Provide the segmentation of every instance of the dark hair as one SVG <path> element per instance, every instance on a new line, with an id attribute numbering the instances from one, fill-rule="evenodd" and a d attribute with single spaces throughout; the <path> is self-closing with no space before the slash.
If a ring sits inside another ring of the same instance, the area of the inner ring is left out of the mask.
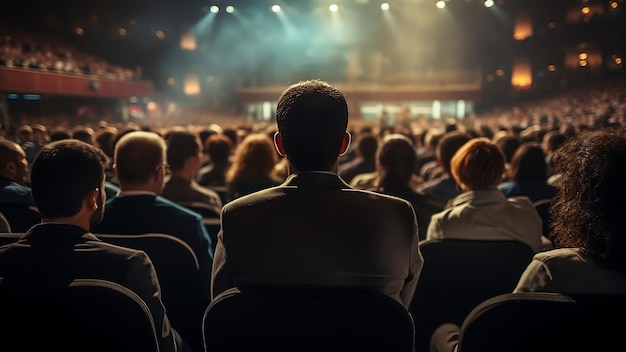
<path id="1" fill-rule="evenodd" d="M 512 159 L 513 155 L 517 149 L 522 143 L 520 139 L 517 135 L 508 134 L 502 136 L 498 138 L 494 141 L 496 145 L 500 148 L 504 155 L 506 163 L 510 163 Z"/>
<path id="2" fill-rule="evenodd" d="M 98 148 L 78 140 L 69 139 L 53 142 L 44 146 L 33 162 L 30 177 L 33 198 L 43 218 L 55 218 L 72 216 L 78 213 L 81 209 L 84 198 L 95 188 L 100 188 L 104 179 L 104 170 L 107 159 L 106 155 Z"/>
<path id="3" fill-rule="evenodd" d="M 198 156 L 202 148 L 201 147 L 200 140 L 197 134 L 186 131 L 173 131 L 168 133 L 166 138 L 167 146 L 167 160 L 172 170 L 179 170 L 183 169 L 186 159 L 193 156 Z"/>
<path id="4" fill-rule="evenodd" d="M 378 163 L 380 167 L 380 176 L 378 186 L 383 190 L 392 190 L 406 188 L 411 180 L 417 159 L 417 156 L 411 140 L 406 136 L 398 134 L 390 134 L 385 137 L 378 153 Z"/>
<path id="5" fill-rule="evenodd" d="M 451 160 L 455 153 L 466 143 L 471 139 L 468 134 L 457 131 L 451 131 L 453 132 L 448 132 L 442 135 L 440 142 L 438 146 L 439 157 L 441 158 L 443 168 L 446 173 L 450 173 L 450 166 Z"/>
<path id="6" fill-rule="evenodd" d="M 209 156 L 211 163 L 220 162 L 227 162 L 230 156 L 232 151 L 233 145 L 230 138 L 222 134 L 215 134 L 208 137 L 205 143 L 205 153 Z"/>
<path id="7" fill-rule="evenodd" d="M 544 152 L 538 143 L 534 142 L 528 142 L 522 144 L 516 151 L 512 158 L 510 172 L 509 170 L 510 178 L 516 181 L 529 182 L 536 182 L 545 183 L 547 178 L 547 166 Z"/>
<path id="8" fill-rule="evenodd" d="M 372 160 L 376 155 L 378 147 L 378 140 L 376 136 L 370 135 L 364 135 L 359 141 L 357 147 L 360 153 L 363 158 Z"/>
<path id="9" fill-rule="evenodd" d="M 346 101 L 342 93 L 325 82 L 317 80 L 311 80 L 295 84 L 286 89 L 281 95 L 277 103 L 276 116 L 278 127 L 289 162 L 299 171 L 330 170 L 336 161 L 341 149 L 343 139 L 347 129 L 348 117 L 348 109 Z"/>
<path id="10" fill-rule="evenodd" d="M 616 268 L 626 274 L 626 190 L 626 129 L 622 127 L 583 132 L 576 136 L 570 137 L 555 153 L 556 172 L 561 174 L 561 189 L 557 195 L 551 211 L 554 221 L 553 236 L 555 245 L 565 247 L 578 247 L 600 265 Z"/>

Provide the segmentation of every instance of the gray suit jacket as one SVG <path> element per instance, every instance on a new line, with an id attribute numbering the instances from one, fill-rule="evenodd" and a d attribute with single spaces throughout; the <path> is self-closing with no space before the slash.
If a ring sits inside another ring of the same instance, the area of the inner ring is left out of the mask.
<path id="1" fill-rule="evenodd" d="M 417 222 L 411 204 L 399 198 L 355 189 L 343 182 L 337 175 L 321 172 L 294 173 L 281 185 L 242 197 L 225 205 L 222 214 L 222 225 L 214 259 L 212 277 L 212 297 L 229 288 L 256 284 L 286 286 L 345 287 L 369 289 L 387 294 L 407 307 L 411 301 L 423 263 L 418 243 Z"/>

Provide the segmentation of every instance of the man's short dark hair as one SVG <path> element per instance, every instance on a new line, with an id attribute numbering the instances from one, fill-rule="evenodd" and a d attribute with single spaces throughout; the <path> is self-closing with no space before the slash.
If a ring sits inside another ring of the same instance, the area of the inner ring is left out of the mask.
<path id="1" fill-rule="evenodd" d="M 106 155 L 98 148 L 77 140 L 61 140 L 45 145 L 33 162 L 30 175 L 33 198 L 43 218 L 56 218 L 73 216 L 81 210 L 83 200 L 93 189 L 102 187 L 104 176 L 104 170 L 107 159 Z"/>
<path id="2" fill-rule="evenodd" d="M 205 143 L 205 152 L 209 157 L 211 162 L 227 162 L 232 151 L 233 145 L 230 138 L 222 134 L 215 134 L 208 137 Z"/>
<path id="3" fill-rule="evenodd" d="M 168 133 L 166 140 L 167 144 L 167 160 L 172 170 L 180 170 L 184 168 L 186 159 L 192 156 L 198 156 L 201 150 L 200 140 L 198 135 L 194 133 L 186 131 L 175 131 Z"/>
<path id="4" fill-rule="evenodd" d="M 471 138 L 468 134 L 458 131 L 453 131 L 442 134 L 438 147 L 439 156 L 442 162 L 442 167 L 446 173 L 450 173 L 450 168 L 451 160 L 454 155 L 464 144 L 468 142 Z"/>
<path id="5" fill-rule="evenodd" d="M 299 171 L 329 170 L 336 161 L 341 149 L 342 141 L 347 129 L 348 117 L 348 110 L 345 98 L 341 92 L 327 83 L 319 80 L 311 80 L 295 84 L 286 89 L 279 98 L 276 111 L 277 124 L 289 162 Z"/>

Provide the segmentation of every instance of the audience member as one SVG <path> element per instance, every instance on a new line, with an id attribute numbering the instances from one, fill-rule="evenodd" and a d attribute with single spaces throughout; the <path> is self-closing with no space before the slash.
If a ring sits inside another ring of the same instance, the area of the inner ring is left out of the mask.
<path id="1" fill-rule="evenodd" d="M 0 204 L 19 204 L 34 205 L 31 190 L 25 183 L 29 170 L 25 152 L 20 145 L 10 140 L 2 139 L 0 142 Z"/>
<path id="2" fill-rule="evenodd" d="M 431 216 L 436 213 L 442 210 L 442 208 L 437 200 L 428 195 L 421 193 L 415 191 L 416 182 L 420 181 L 413 181 L 420 178 L 414 172 L 417 157 L 415 149 L 411 140 L 403 134 L 388 134 L 383 138 L 383 142 L 378 152 L 377 161 L 377 172 L 369 187 L 365 189 L 398 197 L 409 201 L 412 205 L 417 217 L 420 240 L 425 239 Z M 352 186 L 363 189 L 357 185 Z"/>
<path id="3" fill-rule="evenodd" d="M 208 137 L 206 141 L 204 151 L 208 158 L 208 164 L 200 169 L 197 176 L 198 184 L 205 187 L 225 187 L 226 183 L 225 176 L 227 171 L 230 166 L 230 159 L 232 148 L 232 144 L 231 139 L 222 134 L 215 134 Z"/>
<path id="4" fill-rule="evenodd" d="M 342 166 L 338 168 L 340 177 L 348 183 L 351 183 L 355 176 L 366 173 L 371 173 L 376 171 L 376 154 L 378 147 L 378 140 L 376 136 L 370 134 L 362 136 L 358 142 L 357 148 L 355 150 L 356 156 L 352 161 L 342 164 Z"/>
<path id="5" fill-rule="evenodd" d="M 530 201 L 527 197 L 506 198 L 497 187 L 501 182 L 504 172 L 505 158 L 502 152 L 496 144 L 485 138 L 474 138 L 462 146 L 454 155 L 451 161 L 451 173 L 462 193 L 451 200 L 443 211 L 432 216 L 427 235 L 427 239 L 463 239 L 486 240 L 515 240 L 525 243 L 538 253 L 542 248 L 542 224 L 541 219 Z"/>
<path id="6" fill-rule="evenodd" d="M 231 166 L 226 174 L 227 199 L 229 201 L 254 192 L 280 184 L 281 180 L 274 175 L 274 170 L 278 160 L 278 156 L 270 138 L 266 134 L 260 133 L 255 133 L 247 136 L 239 145 L 236 150 Z"/>
<path id="7" fill-rule="evenodd" d="M 545 152 L 545 160 L 547 168 L 547 176 L 549 177 L 554 174 L 553 170 L 554 166 L 552 161 L 552 157 L 554 153 L 559 146 L 566 141 L 567 137 L 563 134 L 557 131 L 549 131 L 544 135 L 542 143 L 544 154 Z"/>
<path id="8" fill-rule="evenodd" d="M 534 142 L 522 143 L 513 156 L 511 163 L 511 167 L 508 173 L 508 181 L 501 183 L 498 187 L 506 197 L 526 196 L 534 203 L 539 201 L 550 200 L 557 194 L 559 188 L 546 184 L 547 176 L 545 158 L 543 151 L 539 144 Z M 536 207 L 542 219 L 543 227 L 542 234 L 548 238 L 550 230 L 550 216 L 548 212 L 550 202 L 540 207 Z"/>
<path id="9" fill-rule="evenodd" d="M 200 267 L 198 289 L 179 299 L 203 299 L 208 304 L 210 296 L 210 281 L 213 256 L 211 239 L 204 226 L 201 216 L 160 196 L 168 168 L 166 156 L 166 143 L 162 137 L 153 132 L 134 131 L 126 134 L 116 144 L 114 155 L 114 168 L 121 190 L 118 195 L 108 200 L 102 221 L 93 228 L 94 233 L 137 235 L 147 233 L 159 233 L 168 234 L 178 238 L 189 245 L 196 255 Z M 192 348 L 197 349 L 201 346 L 201 316 L 203 312 L 195 312 L 199 315 L 188 317 L 198 322 L 198 331 L 178 330 Z M 181 275 L 195 275 L 192 273 L 181 273 Z"/>
<path id="10" fill-rule="evenodd" d="M 237 199 L 224 206 L 212 277 L 212 297 L 230 288 L 242 285 L 283 285 L 301 287 L 347 287 L 367 289 L 384 293 L 408 307 L 415 290 L 423 262 L 418 243 L 418 229 L 413 209 L 409 202 L 386 195 L 353 189 L 337 175 L 338 156 L 347 150 L 350 139 L 347 129 L 348 113 L 346 101 L 341 92 L 324 82 L 314 80 L 295 84 L 286 89 L 279 98 L 276 113 L 278 131 L 275 135 L 275 144 L 278 151 L 287 158 L 291 174 L 282 185 L 257 192 Z"/>
<path id="11" fill-rule="evenodd" d="M 162 192 L 162 196 L 176 203 L 201 203 L 209 207 L 216 215 L 221 212 L 222 202 L 218 194 L 212 190 L 198 185 L 194 178 L 200 168 L 202 161 L 202 149 L 199 138 L 195 133 L 184 131 L 177 131 L 166 134 L 167 150 L 167 159 L 170 166 L 171 174 L 169 178 L 166 182 Z"/>
<path id="12" fill-rule="evenodd" d="M 436 149 L 436 160 L 442 170 L 442 175 L 432 180 L 425 182 L 418 187 L 418 191 L 428 195 L 435 199 L 440 203 L 440 207 L 443 208 L 447 202 L 455 197 L 459 194 L 459 190 L 455 181 L 450 175 L 450 163 L 452 158 L 457 151 L 461 147 L 470 140 L 470 136 L 459 131 L 453 131 L 445 134 L 441 137 L 441 140 Z"/>
<path id="13" fill-rule="evenodd" d="M 43 217 L 43 223 L 34 226 L 15 243 L 0 248 L 0 274 L 4 285 L 23 288 L 42 289 L 67 286 L 73 279 L 102 279 L 116 282 L 128 288 L 144 300 L 153 317 L 161 351 L 176 351 L 173 331 L 170 327 L 160 296 L 160 288 L 158 279 L 150 259 L 144 252 L 111 245 L 101 241 L 89 231 L 91 226 L 101 219 L 104 209 L 104 164 L 107 158 L 98 149 L 78 141 L 67 140 L 53 143 L 44 147 L 33 163 L 31 179 L 34 199 Z"/>

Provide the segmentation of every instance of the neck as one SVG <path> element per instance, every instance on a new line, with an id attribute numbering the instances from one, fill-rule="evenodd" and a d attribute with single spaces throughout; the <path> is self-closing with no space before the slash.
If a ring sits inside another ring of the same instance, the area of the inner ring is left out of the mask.
<path id="1" fill-rule="evenodd" d="M 140 185 L 136 184 L 130 184 L 120 183 L 120 188 L 121 192 L 138 191 L 145 191 L 154 193 L 158 195 L 161 193 L 162 189 L 160 185 L 154 184 L 144 184 Z"/>
<path id="2" fill-rule="evenodd" d="M 191 173 L 184 170 L 184 169 L 182 170 L 172 170 L 171 173 L 171 177 L 173 177 L 183 179 L 189 181 L 193 180 L 192 179 L 193 174 L 191 174 Z"/>

